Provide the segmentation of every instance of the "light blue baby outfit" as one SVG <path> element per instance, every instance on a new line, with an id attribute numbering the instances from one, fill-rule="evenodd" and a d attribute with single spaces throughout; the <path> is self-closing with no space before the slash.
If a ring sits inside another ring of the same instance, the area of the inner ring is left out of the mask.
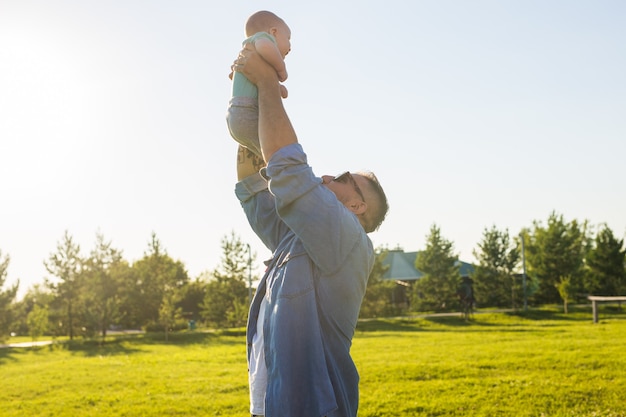
<path id="1" fill-rule="evenodd" d="M 261 157 L 261 152 L 258 134 L 258 91 L 255 85 L 239 72 L 235 72 L 233 78 L 233 83 L 232 96 L 229 104 L 227 116 L 227 123 L 231 136 L 240 144 Z M 264 37 L 276 44 L 276 39 L 270 34 L 266 32 L 258 32 L 243 41 L 243 45 L 250 43 L 254 43 L 260 38 Z"/>

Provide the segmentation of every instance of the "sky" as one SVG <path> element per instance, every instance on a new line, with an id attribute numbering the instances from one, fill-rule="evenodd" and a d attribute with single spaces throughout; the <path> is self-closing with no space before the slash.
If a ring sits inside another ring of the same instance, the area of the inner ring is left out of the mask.
<path id="1" fill-rule="evenodd" d="M 225 116 L 231 85 L 227 75 L 243 40 L 245 19 L 256 10 L 272 10 L 292 27 L 292 49 L 287 59 L 289 97 L 283 102 L 317 176 L 364 169 L 375 172 L 386 191 L 391 209 L 380 230 L 370 235 L 375 246 L 421 251 L 433 224 L 452 243 L 459 258 L 469 263 L 485 229 L 494 227 L 514 235 L 557 212 L 567 221 L 586 220 L 597 227 L 605 223 L 620 239 L 626 235 L 626 50 L 625 1 L 536 0 L 522 1 L 450 0 L 311 2 L 238 0 L 229 2 L 134 0 L 0 0 L 0 252 L 10 257 L 7 285 L 20 281 L 20 294 L 49 276 L 43 264 L 67 231 L 87 256 L 100 233 L 132 263 L 144 256 L 153 231 L 171 257 L 184 263 L 191 278 L 220 265 L 222 238 L 233 232 L 252 247 L 259 263 L 271 255 L 251 232 L 234 194 L 236 145 L 227 132 Z"/>

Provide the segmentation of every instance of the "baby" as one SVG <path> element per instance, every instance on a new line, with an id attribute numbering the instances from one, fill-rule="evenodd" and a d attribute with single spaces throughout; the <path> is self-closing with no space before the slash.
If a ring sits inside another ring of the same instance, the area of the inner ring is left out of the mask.
<path id="1" fill-rule="evenodd" d="M 259 11 L 250 16 L 246 23 L 245 29 L 247 38 L 243 41 L 243 45 L 250 43 L 254 45 L 258 53 L 271 65 L 275 68 L 280 82 L 287 80 L 287 72 L 284 59 L 291 49 L 290 39 L 291 33 L 289 26 L 279 17 L 268 11 Z M 237 142 L 256 154 L 262 157 L 258 135 L 258 94 L 256 86 L 238 71 L 232 75 L 233 81 L 232 97 L 230 101 L 227 116 L 227 123 L 231 135 Z M 281 84 L 281 97 L 286 98 L 288 93 L 286 88 Z"/>

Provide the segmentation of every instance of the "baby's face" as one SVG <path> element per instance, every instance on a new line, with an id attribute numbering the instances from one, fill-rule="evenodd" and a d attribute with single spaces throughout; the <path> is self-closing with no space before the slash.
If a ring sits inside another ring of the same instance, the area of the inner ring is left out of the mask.
<path id="1" fill-rule="evenodd" d="M 289 27 L 285 24 L 280 24 L 276 28 L 275 32 L 273 34 L 277 42 L 278 48 L 283 58 L 290 52 L 291 48 L 290 37 L 291 39 L 291 32 Z"/>

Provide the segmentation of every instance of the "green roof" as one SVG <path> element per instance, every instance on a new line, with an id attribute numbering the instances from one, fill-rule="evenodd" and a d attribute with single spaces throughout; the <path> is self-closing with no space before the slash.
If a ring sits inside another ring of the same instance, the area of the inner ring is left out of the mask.
<path id="1" fill-rule="evenodd" d="M 412 281 L 420 279 L 425 274 L 422 272 L 415 268 L 415 262 L 418 252 L 405 252 L 398 250 L 390 250 L 382 263 L 385 266 L 390 266 L 383 276 L 383 279 L 407 281 Z M 461 277 L 466 276 L 471 276 L 474 272 L 474 267 L 472 264 L 458 260 L 457 263 Z"/>

